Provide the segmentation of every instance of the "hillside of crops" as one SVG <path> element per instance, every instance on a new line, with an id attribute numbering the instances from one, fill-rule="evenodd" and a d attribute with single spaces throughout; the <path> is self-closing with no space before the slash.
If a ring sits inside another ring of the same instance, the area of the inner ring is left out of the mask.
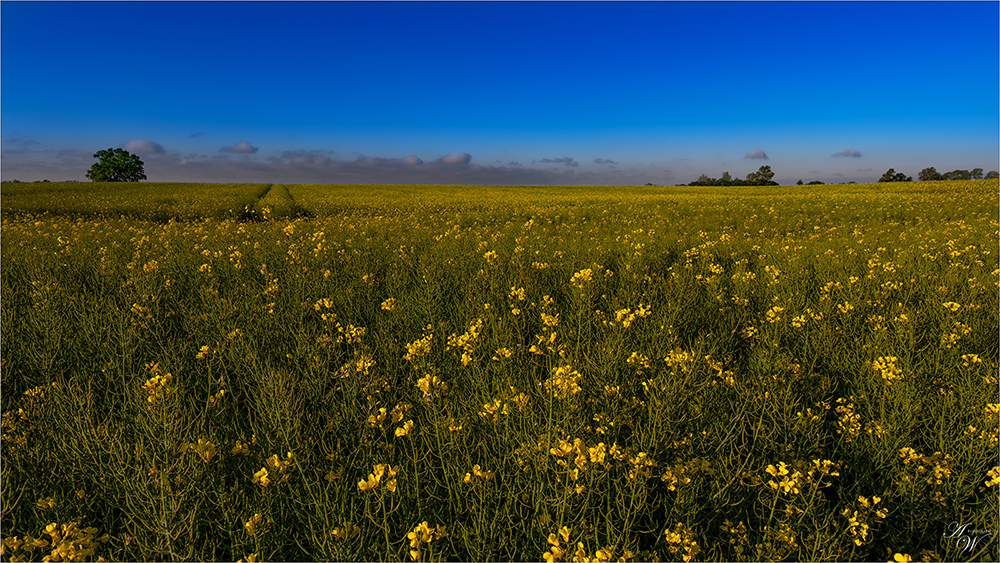
<path id="1" fill-rule="evenodd" d="M 4 560 L 210 560 L 881 561 L 998 560 L 998 410 L 998 181 L 971 180 L 773 187 L 511 186 L 3 183 L 0 193 L 0 364 L 2 417 L 0 519 Z"/>

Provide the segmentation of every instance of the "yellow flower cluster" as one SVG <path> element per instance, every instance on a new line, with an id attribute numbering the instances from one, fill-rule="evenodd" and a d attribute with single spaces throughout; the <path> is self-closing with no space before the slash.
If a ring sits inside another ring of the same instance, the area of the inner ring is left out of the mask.
<path id="1" fill-rule="evenodd" d="M 988 478 L 984 483 L 987 488 L 988 487 L 997 486 L 1000 482 L 1000 466 L 995 466 L 986 473 Z"/>
<path id="2" fill-rule="evenodd" d="M 871 515 L 872 510 L 882 499 L 877 496 L 873 496 L 870 500 L 863 496 L 858 496 L 858 503 L 862 510 L 855 510 L 852 512 L 850 508 L 846 508 L 840 513 L 848 520 L 848 530 L 853 538 L 854 543 L 859 546 L 868 541 L 870 528 L 868 523 L 868 519 Z M 874 520 L 877 521 L 885 518 L 889 513 L 883 508 L 874 510 Z"/>
<path id="3" fill-rule="evenodd" d="M 654 467 L 658 464 L 644 452 L 638 452 L 636 455 L 629 459 L 631 466 L 629 469 L 629 479 L 634 479 L 641 474 L 645 479 L 649 479 L 651 476 L 651 467 Z"/>
<path id="4" fill-rule="evenodd" d="M 413 361 L 421 357 L 430 353 L 433 339 L 432 325 L 427 325 L 424 330 L 424 336 L 417 340 L 406 345 L 407 351 L 403 358 L 408 361 Z"/>
<path id="5" fill-rule="evenodd" d="M 954 322 L 954 327 L 950 333 L 943 334 L 941 338 L 941 344 L 948 348 L 952 348 L 954 344 L 958 342 L 962 337 L 968 335 L 971 331 L 970 327 L 960 322 Z"/>
<path id="6" fill-rule="evenodd" d="M 578 383 L 582 376 L 568 365 L 565 365 L 554 368 L 551 376 L 542 383 L 546 391 L 553 394 L 556 398 L 565 399 L 577 394 L 582 390 Z"/>
<path id="7" fill-rule="evenodd" d="M 595 551 L 592 558 L 588 556 L 583 542 L 577 542 L 577 548 L 573 555 L 573 563 L 601 563 L 610 561 L 614 551 L 614 546 L 607 545 Z M 622 557 L 617 560 L 620 562 L 629 560 L 634 555 L 630 550 L 624 550 Z"/>
<path id="8" fill-rule="evenodd" d="M 777 468 L 773 465 L 768 465 L 765 471 L 775 477 L 780 477 L 782 481 L 778 482 L 771 480 L 767 483 L 771 488 L 777 490 L 780 488 L 784 493 L 799 494 L 798 484 L 802 476 L 799 471 L 790 472 L 785 462 L 780 462 Z"/>
<path id="9" fill-rule="evenodd" d="M 838 406 L 834 409 L 838 416 L 837 425 L 838 427 L 837 432 L 845 436 L 845 441 L 850 442 L 852 438 L 858 436 L 862 428 L 861 421 L 861 416 L 854 411 L 854 396 L 847 398 L 838 398 L 836 402 Z"/>
<path id="10" fill-rule="evenodd" d="M 562 344 L 555 344 L 559 332 L 553 331 L 547 337 L 540 335 L 535 335 L 537 342 L 529 348 L 529 352 L 538 355 L 544 355 L 545 353 L 542 349 L 543 346 L 549 353 L 559 352 L 562 356 Z"/>
<path id="11" fill-rule="evenodd" d="M 27 535 L 23 539 L 16 536 L 5 537 L 0 544 L 0 554 L 5 560 L 14 561 L 35 560 L 34 550 L 51 547 L 51 551 L 40 559 L 44 562 L 55 561 L 84 561 L 93 556 L 96 550 L 97 543 L 107 543 L 111 537 L 106 534 L 97 538 L 98 529 L 93 527 L 79 528 L 79 522 L 69 522 L 62 525 L 53 522 L 47 525 L 43 534 L 50 536 L 48 540 Z M 97 561 L 105 561 L 102 557 Z M 23 554 L 16 553 L 21 550 Z"/>
<path id="12" fill-rule="evenodd" d="M 661 475 L 660 479 L 667 484 L 667 489 L 674 492 L 679 484 L 684 485 L 691 483 L 691 476 L 695 475 L 700 472 L 710 475 L 714 475 L 715 471 L 708 459 L 695 457 L 687 462 L 679 462 L 671 466 L 665 467 Z"/>
<path id="13" fill-rule="evenodd" d="M 348 344 L 355 344 L 360 343 L 360 338 L 366 334 L 367 330 L 365 327 L 356 326 L 349 324 L 345 327 L 341 326 L 339 323 L 335 323 L 338 333 L 337 343 L 342 341 Z"/>
<path id="14" fill-rule="evenodd" d="M 512 300 L 517 299 L 510 306 L 512 314 L 516 316 L 520 314 L 521 311 L 519 307 L 517 301 L 525 301 L 525 288 L 510 287 L 512 288 L 508 296 Z"/>
<path id="15" fill-rule="evenodd" d="M 436 375 L 424 374 L 416 383 L 417 388 L 422 392 L 425 402 L 429 402 L 435 397 L 447 391 L 447 385 Z"/>
<path id="16" fill-rule="evenodd" d="M 220 389 L 218 392 L 208 397 L 208 405 L 213 406 L 219 402 L 224 396 L 226 392 L 225 389 Z"/>
<path id="17" fill-rule="evenodd" d="M 381 309 L 388 311 L 392 311 L 395 307 L 395 302 L 396 302 L 395 298 L 389 298 L 381 303 Z"/>
<path id="18" fill-rule="evenodd" d="M 507 415 L 508 411 L 507 404 L 501 401 L 498 397 L 489 403 L 483 404 L 483 410 L 479 412 L 479 416 L 486 418 L 495 417 L 497 412 L 503 415 Z"/>
<path id="19" fill-rule="evenodd" d="M 559 315 L 550 315 L 542 311 L 540 314 L 543 326 L 548 328 L 552 328 L 556 327 L 559 323 Z"/>
<path id="20" fill-rule="evenodd" d="M 401 426 L 396 428 L 394 432 L 396 437 L 404 437 L 413 429 L 414 425 L 414 421 L 412 419 L 407 421 Z"/>
<path id="21" fill-rule="evenodd" d="M 379 408 L 378 413 L 370 415 L 367 420 L 369 427 L 375 428 L 380 426 L 389 417 L 393 424 L 400 422 L 411 407 L 409 404 L 399 403 L 390 411 L 383 407 Z"/>
<path id="22" fill-rule="evenodd" d="M 366 376 L 370 375 L 370 371 L 378 362 L 372 357 L 370 353 L 364 352 L 356 352 L 356 358 L 354 361 L 344 365 L 338 372 L 341 379 L 349 377 L 351 372 Z"/>
<path id="23" fill-rule="evenodd" d="M 477 477 L 485 481 L 490 480 L 494 475 L 494 471 L 486 471 L 482 470 L 479 464 L 475 464 L 471 473 L 467 472 L 464 477 L 463 480 L 464 483 L 473 483 L 473 476 Z"/>
<path id="24" fill-rule="evenodd" d="M 593 273 L 592 269 L 588 268 L 575 273 L 570 280 L 573 285 L 582 290 L 587 282 L 588 282 L 592 279 Z"/>
<path id="25" fill-rule="evenodd" d="M 333 303 L 330 299 L 326 298 L 321 298 L 315 302 L 313 306 L 314 310 L 318 312 L 324 309 L 329 309 L 333 307 Z M 320 318 L 325 321 L 331 320 L 329 321 L 335 320 L 336 315 L 332 313 L 323 313 Z"/>
<path id="26" fill-rule="evenodd" d="M 421 546 L 425 544 L 429 544 L 435 539 L 440 539 L 448 535 L 444 526 L 430 527 L 427 520 L 416 525 L 406 536 L 410 543 L 409 555 L 413 561 L 419 560 L 421 556 Z"/>
<path id="27" fill-rule="evenodd" d="M 283 482 L 288 480 L 290 469 L 292 463 L 293 454 L 288 452 L 285 460 L 280 460 L 277 454 L 274 454 L 269 458 L 265 460 L 265 467 L 254 474 L 252 482 L 258 484 L 262 487 L 267 487 L 273 480 L 275 476 L 279 478 L 278 483 Z M 270 473 L 267 468 L 270 468 Z"/>
<path id="28" fill-rule="evenodd" d="M 695 359 L 694 353 L 680 349 L 675 349 L 668 354 L 664 359 L 668 366 L 675 370 L 679 369 L 681 371 L 686 373 L 690 371 L 692 364 Z"/>
<path id="29" fill-rule="evenodd" d="M 509 359 L 513 355 L 513 351 L 506 348 L 500 348 L 495 351 L 495 355 L 491 358 L 494 360 L 499 362 L 502 359 Z"/>
<path id="30" fill-rule="evenodd" d="M 569 476 L 574 481 L 578 480 L 580 471 L 586 471 L 591 463 L 604 465 L 608 450 L 607 446 L 602 441 L 594 446 L 587 446 L 581 438 L 575 438 L 572 442 L 560 438 L 549 450 L 550 454 L 559 458 L 555 460 L 558 465 L 568 469 L 570 465 L 568 459 L 572 459 L 573 468 L 569 470 Z"/>
<path id="31" fill-rule="evenodd" d="M 258 526 L 262 519 L 262 515 L 259 513 L 255 513 L 244 525 L 245 531 L 252 536 L 256 534 L 258 530 L 257 526 Z"/>
<path id="32" fill-rule="evenodd" d="M 694 534 L 692 530 L 681 523 L 678 523 L 673 530 L 667 529 L 664 533 L 668 548 L 671 554 L 680 555 L 684 562 L 689 562 L 698 553 L 700 552 L 700 548 L 694 538 Z"/>
<path id="33" fill-rule="evenodd" d="M 150 405 L 163 400 L 174 390 L 169 385 L 173 377 L 171 373 L 161 373 L 158 363 L 152 363 L 146 366 L 154 376 L 144 383 L 144 389 L 148 392 L 147 400 Z"/>
<path id="34" fill-rule="evenodd" d="M 774 323 L 781 320 L 780 313 L 784 311 L 784 308 L 777 306 L 773 306 L 765 315 L 766 320 L 770 323 Z"/>
<path id="35" fill-rule="evenodd" d="M 470 325 L 467 331 L 461 335 L 453 334 L 449 336 L 446 349 L 461 348 L 463 351 L 461 358 L 462 366 L 468 366 L 472 361 L 471 355 L 473 351 L 475 342 L 478 340 L 483 324 L 482 318 L 476 318 Z"/>
<path id="36" fill-rule="evenodd" d="M 927 475 L 924 478 L 927 484 L 935 485 L 941 485 L 944 478 L 949 477 L 951 473 L 950 466 L 953 459 L 950 455 L 937 452 L 929 456 L 919 454 L 914 449 L 907 447 L 899 449 L 899 455 L 902 460 L 904 465 L 908 465 L 912 463 L 915 467 L 917 476 Z M 903 482 L 909 482 L 912 478 L 908 475 L 904 475 Z"/>
<path id="37" fill-rule="evenodd" d="M 369 474 L 367 480 L 363 479 L 358 482 L 358 488 L 363 491 L 369 491 L 374 489 L 385 480 L 385 488 L 391 492 L 395 492 L 396 488 L 396 481 L 395 477 L 399 470 L 399 466 L 393 468 L 386 464 L 378 464 L 373 466 L 373 472 Z"/>
<path id="38" fill-rule="evenodd" d="M 899 359 L 894 356 L 887 356 L 883 357 L 880 357 L 872 363 L 872 368 L 879 373 L 889 386 L 896 380 L 903 379 L 902 370 L 894 364 Z"/>
<path id="39" fill-rule="evenodd" d="M 641 375 L 644 369 L 649 369 L 650 367 L 649 359 L 644 355 L 637 352 L 633 352 L 626 361 L 626 363 L 636 366 L 636 371 L 637 375 Z"/>
<path id="40" fill-rule="evenodd" d="M 640 303 L 634 312 L 630 307 L 615 311 L 615 320 L 606 324 L 614 325 L 619 323 L 623 328 L 627 328 L 634 322 L 636 318 L 644 318 L 650 315 L 650 307 L 644 306 Z"/>
<path id="41" fill-rule="evenodd" d="M 571 532 L 571 528 L 563 526 L 558 532 L 559 536 L 554 533 L 550 533 L 547 539 L 549 545 L 551 546 L 548 552 L 543 552 L 543 559 L 548 563 L 552 563 L 557 560 L 565 554 L 565 549 L 562 548 L 559 539 L 560 535 L 563 542 L 569 542 L 569 537 Z"/>
<path id="42" fill-rule="evenodd" d="M 977 354 L 965 354 L 960 357 L 963 361 L 963 366 L 970 367 L 974 364 L 981 364 L 982 362 L 980 358 Z"/>

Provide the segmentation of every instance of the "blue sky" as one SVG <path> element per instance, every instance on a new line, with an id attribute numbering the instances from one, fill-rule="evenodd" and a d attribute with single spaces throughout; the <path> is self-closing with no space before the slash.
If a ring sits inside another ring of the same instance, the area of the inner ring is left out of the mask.
<path id="1" fill-rule="evenodd" d="M 689 183 L 701 174 L 745 176 L 766 163 L 779 181 L 873 181 L 890 167 L 916 177 L 920 169 L 1000 169 L 1000 2 L 3 2 L 0 8 L 0 175 L 4 180 L 83 179 L 97 150 L 120 146 L 142 155 L 149 181 L 268 181 L 277 182 L 577 184 Z"/>

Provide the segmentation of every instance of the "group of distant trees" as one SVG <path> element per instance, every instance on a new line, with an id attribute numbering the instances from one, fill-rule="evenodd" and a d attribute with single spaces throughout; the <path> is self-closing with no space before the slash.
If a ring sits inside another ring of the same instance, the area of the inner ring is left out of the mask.
<path id="1" fill-rule="evenodd" d="M 706 174 L 702 174 L 697 180 L 690 183 L 689 186 L 739 186 L 762 185 L 780 185 L 772 179 L 775 173 L 771 171 L 770 166 L 766 165 L 760 167 L 759 171 L 748 174 L 745 180 L 733 178 L 728 171 L 724 172 L 721 178 L 710 178 Z"/>
<path id="2" fill-rule="evenodd" d="M 735 186 L 758 185 L 778 185 L 778 183 L 772 180 L 774 174 L 769 166 L 765 165 L 760 167 L 759 171 L 748 174 L 745 180 L 733 178 L 728 171 L 723 173 L 722 178 L 712 178 L 704 173 L 696 180 L 687 185 L 692 186 Z M 942 174 L 937 172 L 933 166 L 922 170 L 918 177 L 920 181 L 985 179 L 995 179 L 1000 178 L 1000 174 L 996 171 L 991 171 L 985 174 L 982 168 L 976 168 L 971 171 L 965 170 L 956 170 Z M 912 181 L 913 178 L 890 168 L 877 182 L 899 182 Z M 825 182 L 815 180 L 805 183 L 800 179 L 796 185 L 821 185 Z"/>
<path id="3" fill-rule="evenodd" d="M 947 180 L 959 180 L 980 179 L 984 179 L 983 168 L 974 168 L 971 172 L 967 170 L 956 170 L 942 174 L 937 172 L 934 167 L 929 167 L 922 170 L 919 174 L 918 178 L 922 181 Z M 991 179 L 1000 178 L 1000 174 L 996 171 L 990 171 L 985 176 L 986 179 Z"/>
<path id="4" fill-rule="evenodd" d="M 995 179 L 1000 178 L 1000 174 L 996 171 L 991 171 L 985 174 L 983 168 L 975 168 L 971 171 L 967 170 L 956 170 L 942 174 L 936 171 L 935 167 L 929 167 L 922 170 L 918 176 L 919 181 L 965 180 L 980 179 Z M 895 170 L 890 168 L 877 182 L 891 182 L 912 181 L 913 177 L 909 177 L 902 173 L 896 173 Z"/>

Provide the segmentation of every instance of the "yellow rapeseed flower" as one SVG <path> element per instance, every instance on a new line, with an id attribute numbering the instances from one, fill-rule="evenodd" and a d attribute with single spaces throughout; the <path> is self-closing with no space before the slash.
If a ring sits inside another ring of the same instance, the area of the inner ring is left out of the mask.
<path id="1" fill-rule="evenodd" d="M 262 468 L 257 472 L 253 476 L 252 482 L 259 484 L 263 487 L 267 487 L 270 482 L 266 468 Z"/>
<path id="2" fill-rule="evenodd" d="M 986 473 L 988 478 L 984 483 L 986 487 L 997 486 L 1000 482 L 1000 466 L 996 466 Z"/>
<path id="3" fill-rule="evenodd" d="M 580 289 L 583 289 L 585 283 L 591 281 L 593 273 L 592 269 L 588 268 L 587 269 L 583 269 L 573 275 L 570 281 L 574 285 Z"/>
<path id="4" fill-rule="evenodd" d="M 407 435 L 411 431 L 414 426 L 413 420 L 412 419 L 405 422 L 402 426 L 395 429 L 395 435 L 398 437 L 402 437 Z"/>

